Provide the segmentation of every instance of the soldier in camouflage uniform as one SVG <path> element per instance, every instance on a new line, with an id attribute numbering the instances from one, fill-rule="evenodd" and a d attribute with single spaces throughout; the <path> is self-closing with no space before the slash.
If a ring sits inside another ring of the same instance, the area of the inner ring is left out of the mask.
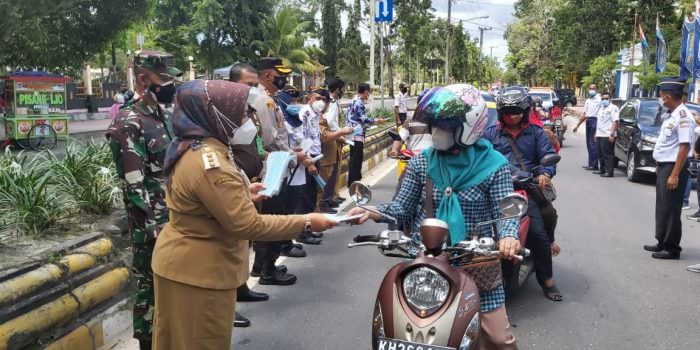
<path id="1" fill-rule="evenodd" d="M 165 200 L 164 181 L 161 174 L 166 150 L 173 136 L 171 116 L 159 105 L 172 103 L 175 92 L 173 78 L 182 74 L 179 70 L 171 65 L 172 58 L 169 54 L 151 51 L 144 51 L 136 54 L 135 64 L 138 68 L 136 78 L 136 91 L 138 95 L 127 105 L 120 112 L 108 129 L 107 136 L 122 185 L 126 210 L 128 215 L 129 229 L 133 245 L 133 261 L 132 268 L 137 286 L 137 291 L 133 312 L 134 338 L 139 340 L 141 349 L 150 349 L 154 302 L 153 279 L 151 265 L 152 252 L 159 232 L 169 219 Z"/>

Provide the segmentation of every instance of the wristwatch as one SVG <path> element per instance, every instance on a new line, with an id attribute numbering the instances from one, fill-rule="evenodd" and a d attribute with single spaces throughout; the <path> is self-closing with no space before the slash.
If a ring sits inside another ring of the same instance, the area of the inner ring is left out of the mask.
<path id="1" fill-rule="evenodd" d="M 311 232 L 312 224 L 310 215 L 306 215 L 305 218 L 304 232 Z"/>

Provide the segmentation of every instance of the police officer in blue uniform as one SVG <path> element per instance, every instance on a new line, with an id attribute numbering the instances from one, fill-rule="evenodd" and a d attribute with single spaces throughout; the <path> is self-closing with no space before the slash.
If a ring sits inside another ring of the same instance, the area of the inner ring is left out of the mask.
<path id="1" fill-rule="evenodd" d="M 659 137 L 655 145 L 653 156 L 657 163 L 656 202 L 656 230 L 655 237 L 658 243 L 644 246 L 645 250 L 653 252 L 652 257 L 658 259 L 679 259 L 681 250 L 680 242 L 682 233 L 681 215 L 684 189 L 689 178 L 687 158 L 691 155 L 691 146 L 695 137 L 694 132 L 695 124 L 691 112 L 682 101 L 685 85 L 685 81 L 678 78 L 662 78 L 659 86 L 660 94 L 659 103 L 669 109 L 669 113 L 665 114 Z"/>

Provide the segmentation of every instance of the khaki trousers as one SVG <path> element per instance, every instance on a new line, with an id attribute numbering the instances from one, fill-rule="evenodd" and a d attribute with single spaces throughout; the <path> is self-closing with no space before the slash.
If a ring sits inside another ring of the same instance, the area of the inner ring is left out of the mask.
<path id="1" fill-rule="evenodd" d="M 481 325 L 481 329 L 479 337 L 479 350 L 517 350 L 516 340 L 511 330 L 506 311 L 505 306 L 500 307 L 487 313 L 481 313 L 481 317 L 480 321 Z"/>
<path id="2" fill-rule="evenodd" d="M 236 295 L 236 289 L 226 290 L 218 290 L 197 287 L 173 281 L 154 274 L 155 298 L 155 318 L 153 328 L 153 337 L 152 350 L 215 350 L 230 349 L 235 309 Z"/>

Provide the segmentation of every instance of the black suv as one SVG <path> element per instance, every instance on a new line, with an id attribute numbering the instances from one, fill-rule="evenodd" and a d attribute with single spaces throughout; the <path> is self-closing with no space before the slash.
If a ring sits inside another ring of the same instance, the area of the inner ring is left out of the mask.
<path id="1" fill-rule="evenodd" d="M 657 98 L 633 98 L 627 101 L 620 109 L 620 124 L 618 130 L 618 134 L 615 144 L 615 157 L 627 165 L 627 177 L 629 181 L 638 181 L 642 173 L 654 174 L 656 165 L 653 155 L 654 147 L 660 132 L 660 128 L 663 121 L 661 117 L 668 110 L 659 105 Z M 700 106 L 688 103 L 687 107 L 692 111 L 700 114 Z"/>
<path id="2" fill-rule="evenodd" d="M 558 89 L 554 91 L 556 92 L 555 93 L 558 98 L 559 103 L 561 107 L 572 107 L 577 105 L 577 100 L 574 91 L 570 89 Z"/>

